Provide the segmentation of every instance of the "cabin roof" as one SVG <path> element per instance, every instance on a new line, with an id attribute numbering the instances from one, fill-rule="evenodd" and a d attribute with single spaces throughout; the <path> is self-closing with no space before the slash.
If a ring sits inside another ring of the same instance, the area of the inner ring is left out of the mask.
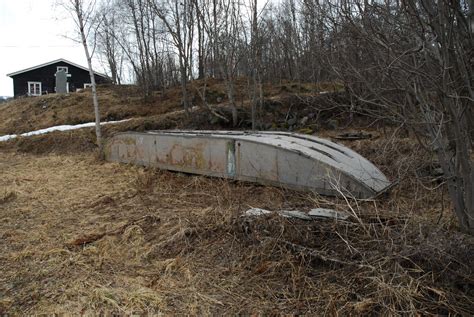
<path id="1" fill-rule="evenodd" d="M 62 62 L 76 67 L 84 70 L 88 72 L 88 68 L 75 63 L 74 63 L 62 58 L 55 60 L 45 63 L 38 65 L 25 69 L 11 73 L 7 74 L 7 76 L 12 77 L 17 75 L 47 66 L 57 63 Z M 94 71 L 94 74 L 104 77 L 108 77 L 106 75 L 98 72 Z"/>

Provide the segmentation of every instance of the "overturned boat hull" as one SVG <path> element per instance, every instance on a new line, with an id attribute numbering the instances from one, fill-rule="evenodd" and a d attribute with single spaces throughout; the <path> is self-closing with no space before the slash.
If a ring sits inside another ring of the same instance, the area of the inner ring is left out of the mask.
<path id="1" fill-rule="evenodd" d="M 381 171 L 366 159 L 348 148 L 327 140 L 311 136 L 293 133 L 279 132 L 204 131 L 196 131 L 168 130 L 166 131 L 132 132 L 119 133 L 108 140 L 105 149 L 106 160 L 111 161 L 156 167 L 169 170 L 279 186 L 293 189 L 313 191 L 325 195 L 348 195 L 358 198 L 370 198 L 386 190 L 391 184 Z"/>

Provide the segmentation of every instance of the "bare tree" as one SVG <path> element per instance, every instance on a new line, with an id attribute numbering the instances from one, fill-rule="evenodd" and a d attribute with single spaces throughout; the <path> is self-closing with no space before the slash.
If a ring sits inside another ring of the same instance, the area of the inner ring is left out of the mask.
<path id="1" fill-rule="evenodd" d="M 261 64 L 261 51 L 262 47 L 260 40 L 258 24 L 258 0 L 253 0 L 251 3 L 251 10 L 252 14 L 251 23 L 251 60 L 250 64 L 254 67 L 251 68 L 251 75 L 253 84 L 252 91 L 251 119 L 252 125 L 252 130 L 256 130 L 256 112 L 257 106 L 261 106 L 263 99 L 263 92 L 261 80 L 261 72 L 260 68 Z"/>
<path id="2" fill-rule="evenodd" d="M 166 0 L 160 2 L 153 0 L 148 0 L 154 12 L 164 24 L 165 28 L 170 36 L 178 54 L 179 68 L 181 76 L 181 82 L 183 105 L 186 113 L 189 113 L 190 103 L 187 88 L 187 83 L 192 73 L 192 51 L 193 43 L 194 21 L 194 7 L 190 0 L 184 0 L 183 2 Z"/>
<path id="3" fill-rule="evenodd" d="M 95 38 L 97 42 L 98 51 L 105 59 L 110 72 L 110 76 L 113 83 L 121 85 L 122 74 L 123 56 L 120 51 L 120 48 L 117 42 L 117 35 L 116 33 L 119 27 L 117 20 L 117 11 L 107 5 L 102 7 L 100 11 L 101 24 L 96 30 Z"/>
<path id="4" fill-rule="evenodd" d="M 245 58 L 248 53 L 246 37 L 245 23 L 243 18 L 242 3 L 238 1 L 232 1 L 202 0 L 200 1 L 195 1 L 196 9 L 196 16 L 202 29 L 203 37 L 207 38 L 207 52 L 203 52 L 206 62 L 206 68 L 210 66 L 209 74 L 223 79 L 226 89 L 232 114 L 232 122 L 233 126 L 237 126 L 238 122 L 238 114 L 236 100 L 236 95 L 235 80 L 239 73 L 243 73 L 242 71 Z"/>
<path id="5" fill-rule="evenodd" d="M 238 122 L 238 115 L 235 97 L 235 78 L 238 65 L 242 58 L 242 56 L 238 51 L 241 43 L 239 34 L 242 30 L 241 15 L 241 9 L 239 3 L 235 1 L 228 1 L 227 3 L 223 3 L 221 9 L 223 18 L 219 28 L 220 32 L 218 34 L 214 34 L 215 37 L 213 41 L 217 48 L 214 58 L 217 62 L 222 79 L 223 78 L 227 88 L 227 93 L 232 113 L 232 120 L 233 126 L 237 126 Z"/>
<path id="6" fill-rule="evenodd" d="M 454 209 L 462 230 L 474 234 L 474 164 L 472 156 L 474 138 L 473 101 L 474 101 L 472 63 L 469 59 L 473 45 L 473 35 L 469 25 L 468 18 L 471 9 L 463 2 L 440 0 L 420 0 L 416 1 L 387 1 L 383 4 L 366 1 L 355 1 L 349 6 L 336 6 L 337 19 L 332 18 L 335 39 L 340 53 L 331 62 L 334 71 L 347 83 L 346 87 L 362 104 L 366 113 L 404 124 L 414 131 L 425 149 L 436 154 L 446 177 L 447 186 Z"/>
<path id="7" fill-rule="evenodd" d="M 204 44 L 205 40 L 204 35 L 204 16 L 201 14 L 196 14 L 196 22 L 198 37 L 198 79 L 203 79 L 205 75 L 204 72 L 204 61 L 205 57 L 204 48 L 205 50 Z M 192 0 L 192 2 L 195 8 L 196 12 L 198 12 L 199 8 L 199 4 L 198 0 Z"/>
<path id="8" fill-rule="evenodd" d="M 92 29 L 98 26 L 95 13 L 95 1 L 87 2 L 84 0 L 69 0 L 66 2 L 62 3 L 64 7 L 72 16 L 77 28 L 87 61 L 92 89 L 92 95 L 95 118 L 95 128 L 97 144 L 99 149 L 99 155 L 102 159 L 104 154 L 103 149 L 103 145 L 100 122 L 100 115 L 98 98 L 97 93 L 97 87 L 95 79 L 95 75 L 92 66 L 92 56 L 89 50 L 87 39 Z"/>

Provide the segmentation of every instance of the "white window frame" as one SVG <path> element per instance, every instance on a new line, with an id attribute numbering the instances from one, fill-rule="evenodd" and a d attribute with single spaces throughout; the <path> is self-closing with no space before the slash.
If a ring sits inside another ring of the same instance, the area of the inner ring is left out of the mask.
<path id="1" fill-rule="evenodd" d="M 84 83 L 84 89 L 91 88 L 92 86 L 92 84 L 90 83 Z"/>
<path id="2" fill-rule="evenodd" d="M 66 66 L 57 66 L 57 72 L 61 70 L 64 70 L 67 75 L 68 72 L 68 67 Z"/>
<path id="3" fill-rule="evenodd" d="M 42 92 L 42 84 L 41 82 L 33 81 L 28 81 L 28 95 L 31 96 L 41 96 Z M 32 84 L 35 85 L 34 91 L 35 89 L 36 91 L 36 85 L 39 85 L 39 94 L 35 93 L 35 91 L 32 92 L 31 90 L 31 86 Z"/>

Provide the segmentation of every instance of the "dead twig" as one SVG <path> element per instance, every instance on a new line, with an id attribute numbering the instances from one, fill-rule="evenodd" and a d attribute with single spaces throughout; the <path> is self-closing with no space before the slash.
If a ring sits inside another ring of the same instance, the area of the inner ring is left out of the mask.
<path id="1" fill-rule="evenodd" d="M 108 235 L 115 235 L 122 234 L 126 228 L 132 225 L 135 225 L 147 219 L 153 219 L 155 222 L 160 220 L 154 216 L 148 215 L 144 216 L 134 220 L 129 221 L 123 225 L 119 226 L 118 228 L 100 233 L 91 233 L 75 239 L 67 243 L 67 246 L 83 246 L 94 242 L 99 240 Z"/>
<path id="2" fill-rule="evenodd" d="M 354 266 L 358 268 L 370 269 L 375 271 L 375 267 L 370 265 L 353 262 L 349 262 L 345 261 L 329 256 L 324 252 L 318 250 L 293 243 L 289 241 L 284 240 L 280 240 L 273 238 L 265 238 L 273 241 L 284 244 L 292 250 L 297 252 L 302 253 L 311 257 L 320 259 L 324 262 L 330 262 L 342 265 L 349 266 Z"/>

